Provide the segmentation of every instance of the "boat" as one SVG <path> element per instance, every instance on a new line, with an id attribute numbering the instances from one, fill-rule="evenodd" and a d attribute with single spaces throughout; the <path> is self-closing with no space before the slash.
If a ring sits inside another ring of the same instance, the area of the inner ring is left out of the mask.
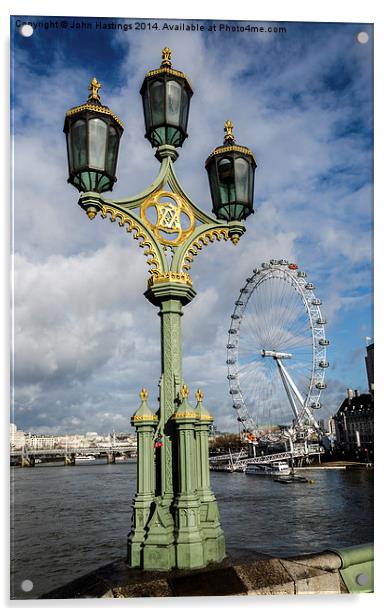
<path id="1" fill-rule="evenodd" d="M 124 462 L 128 460 L 127 456 L 123 455 L 117 455 L 119 456 L 115 456 L 115 462 Z"/>
<path id="2" fill-rule="evenodd" d="M 276 482 L 288 484 L 293 483 L 314 483 L 314 481 L 312 480 L 308 480 L 308 479 L 304 477 L 291 474 L 291 475 L 287 477 L 283 477 L 275 478 L 274 481 Z"/>
<path id="3" fill-rule="evenodd" d="M 268 476 L 285 476 L 290 475 L 291 470 L 287 462 L 283 461 L 279 461 L 268 464 L 252 463 L 248 463 L 245 470 L 245 474 L 250 474 Z"/>
<path id="4" fill-rule="evenodd" d="M 75 457 L 75 463 L 88 461 L 93 461 L 96 459 L 94 455 L 90 454 L 76 454 Z"/>

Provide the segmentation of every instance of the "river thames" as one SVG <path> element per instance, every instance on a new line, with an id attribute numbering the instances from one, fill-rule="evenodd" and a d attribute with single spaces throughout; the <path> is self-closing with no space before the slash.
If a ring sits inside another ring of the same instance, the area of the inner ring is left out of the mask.
<path id="1" fill-rule="evenodd" d="M 11 497 L 11 597 L 18 599 L 32 599 L 114 560 L 125 557 L 127 536 L 131 525 L 131 504 L 136 484 L 136 462 L 111 465 L 97 462 L 70 466 L 42 464 L 32 468 L 11 467 L 12 488 Z M 373 541 L 373 470 L 313 470 L 301 472 L 315 483 L 289 485 L 277 483 L 268 477 L 248 476 L 241 473 L 211 473 L 212 486 L 218 501 L 227 550 L 252 550 L 279 557 L 321 551 L 330 547 L 344 547 Z M 34 585 L 30 592 L 23 592 L 21 583 L 29 579 Z"/>

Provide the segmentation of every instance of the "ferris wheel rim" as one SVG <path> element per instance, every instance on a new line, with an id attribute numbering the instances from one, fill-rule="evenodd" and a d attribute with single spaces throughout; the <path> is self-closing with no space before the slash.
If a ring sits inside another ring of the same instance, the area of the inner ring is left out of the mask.
<path id="1" fill-rule="evenodd" d="M 257 426 L 247 406 L 240 384 L 238 355 L 241 325 L 245 312 L 255 290 L 265 281 L 271 278 L 278 278 L 291 284 L 294 290 L 300 298 L 305 309 L 310 327 L 311 339 L 311 373 L 309 386 L 305 398 L 305 407 L 315 410 L 321 407 L 320 398 L 321 392 L 325 387 L 325 370 L 329 365 L 326 359 L 326 347 L 329 343 L 325 335 L 325 321 L 320 310 L 321 302 L 314 293 L 315 286 L 307 280 L 306 273 L 299 270 L 297 265 L 284 260 L 271 260 L 271 262 L 262 264 L 261 268 L 255 268 L 252 275 L 246 279 L 246 283 L 241 290 L 231 317 L 227 348 L 228 377 L 230 385 L 229 391 L 233 401 L 233 407 L 237 412 L 238 420 L 255 432 Z"/>

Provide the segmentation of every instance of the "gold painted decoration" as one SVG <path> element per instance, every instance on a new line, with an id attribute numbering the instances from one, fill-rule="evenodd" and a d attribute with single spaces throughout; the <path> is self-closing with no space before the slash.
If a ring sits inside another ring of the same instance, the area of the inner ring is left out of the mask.
<path id="1" fill-rule="evenodd" d="M 183 260 L 183 270 L 189 270 L 193 261 L 193 257 L 197 255 L 200 250 L 211 242 L 223 240 L 227 241 L 231 239 L 229 235 L 229 227 L 224 227 L 206 231 L 195 239 L 191 244 L 184 255 Z"/>
<path id="2" fill-rule="evenodd" d="M 168 47 L 164 47 L 164 48 L 162 51 L 162 61 L 161 67 L 167 66 L 165 67 L 170 67 L 172 66 L 171 57 L 171 51 Z"/>
<path id="3" fill-rule="evenodd" d="M 199 415 L 197 412 L 189 411 L 185 411 L 181 412 L 176 412 L 173 417 L 173 419 L 195 419 L 195 420 L 199 419 Z"/>
<path id="4" fill-rule="evenodd" d="M 95 207 L 91 206 L 87 208 L 86 213 L 90 220 L 92 220 L 96 217 L 97 211 Z"/>
<path id="5" fill-rule="evenodd" d="M 153 275 L 159 274 L 163 268 L 161 261 L 156 249 L 153 244 L 148 238 L 145 232 L 142 228 L 134 219 L 112 206 L 102 204 L 100 214 L 101 212 L 101 217 L 105 219 L 109 214 L 111 222 L 118 221 L 119 226 L 123 226 L 127 225 L 127 233 L 134 232 L 133 238 L 139 241 L 139 246 L 145 248 L 144 253 L 147 257 L 147 262 L 150 267 L 149 272 Z"/>
<path id="6" fill-rule="evenodd" d="M 91 81 L 88 89 L 92 92 L 89 96 L 89 100 L 96 100 L 100 101 L 99 89 L 101 88 L 101 85 L 96 78 L 97 77 L 93 77 Z"/>
<path id="7" fill-rule="evenodd" d="M 229 145 L 225 145 L 217 147 L 213 151 L 206 160 L 205 164 L 207 165 L 208 162 L 214 155 L 219 154 L 233 152 L 237 152 L 245 154 L 251 156 L 256 163 L 255 157 L 252 151 L 247 147 L 234 144 Z"/>
<path id="8" fill-rule="evenodd" d="M 170 271 L 165 273 L 159 272 L 151 276 L 148 281 L 148 288 L 156 284 L 162 283 L 175 282 L 180 284 L 184 284 L 188 286 L 192 286 L 192 279 L 190 275 L 186 273 L 179 273 Z"/>
<path id="9" fill-rule="evenodd" d="M 234 126 L 231 120 L 227 120 L 225 123 L 224 128 L 225 134 L 226 132 L 224 139 L 224 144 L 234 144 L 235 139 L 232 131 Z"/>
<path id="10" fill-rule="evenodd" d="M 204 414 L 199 414 L 198 418 L 200 421 L 204 421 L 213 422 L 214 418 L 213 416 Z"/>
<path id="11" fill-rule="evenodd" d="M 200 388 L 199 387 L 196 393 L 196 397 L 199 403 L 200 402 L 203 400 L 204 396 L 204 394 Z"/>
<path id="12" fill-rule="evenodd" d="M 66 116 L 71 116 L 83 111 L 87 110 L 111 116 L 123 129 L 124 126 L 121 120 L 107 107 L 103 105 L 98 105 L 91 103 L 86 103 L 70 109 L 66 112 Z"/>
<path id="13" fill-rule="evenodd" d="M 140 214 L 142 221 L 149 227 L 156 238 L 161 244 L 169 246 L 177 246 L 183 243 L 186 239 L 193 231 L 195 227 L 196 221 L 190 205 L 181 197 L 175 193 L 167 191 L 158 191 L 141 204 Z M 171 234 L 176 236 L 170 240 Z"/>
<path id="14" fill-rule="evenodd" d="M 189 392 L 189 390 L 186 384 L 183 384 L 181 388 L 181 392 L 183 399 L 188 398 Z"/>
<path id="15" fill-rule="evenodd" d="M 147 388 L 142 388 L 139 395 L 140 395 L 140 398 L 142 401 L 146 401 L 148 397 L 148 393 L 146 389 Z"/>
<path id="16" fill-rule="evenodd" d="M 158 419 L 157 415 L 153 414 L 154 415 L 145 415 L 141 416 L 139 415 L 135 415 L 132 417 L 132 421 L 134 422 L 149 421 L 157 421 Z"/>

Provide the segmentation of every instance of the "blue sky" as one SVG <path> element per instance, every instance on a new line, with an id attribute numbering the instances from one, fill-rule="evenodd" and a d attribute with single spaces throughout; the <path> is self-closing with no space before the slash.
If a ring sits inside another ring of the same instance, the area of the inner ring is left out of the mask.
<path id="1" fill-rule="evenodd" d="M 100 98 L 125 122 L 113 199 L 137 193 L 153 180 L 159 168 L 144 134 L 140 88 L 145 72 L 159 66 L 163 46 L 171 47 L 173 66 L 189 75 L 194 89 L 188 129 L 189 135 L 176 164 L 178 175 L 189 195 L 204 209 L 210 212 L 210 199 L 204 161 L 211 150 L 222 142 L 224 120 L 233 119 L 237 142 L 252 148 L 258 163 L 255 186 L 255 214 L 247 220 L 247 232 L 237 247 L 214 244 L 198 256 L 191 271 L 198 296 L 184 311 L 184 374 L 192 393 L 200 385 L 220 429 L 237 429 L 227 388 L 225 352 L 229 316 L 241 285 L 256 265 L 271 258 L 286 258 L 297 262 L 315 284 L 328 321 L 329 361 L 323 417 L 336 410 L 348 387 L 367 391 L 364 357 L 366 336 L 372 336 L 372 57 L 373 27 L 360 24 L 271 23 L 286 27 L 286 33 L 219 33 L 219 21 L 191 23 L 216 24 L 218 32 L 163 32 L 163 23 L 175 24 L 174 20 L 142 20 L 159 25 L 160 30 L 128 31 L 95 29 L 95 22 L 103 18 L 76 18 L 93 25 L 91 30 L 36 28 L 32 37 L 25 38 L 13 27 L 14 163 L 14 408 L 14 420 L 22 429 L 38 432 L 128 430 L 130 416 L 138 404 L 138 392 L 145 384 L 150 390 L 151 405 L 156 404 L 159 369 L 159 321 L 154 308 L 143 298 L 148 270 L 141 250 L 117 227 L 97 218 L 92 224 L 77 205 L 77 191 L 68 184 L 63 122 L 65 111 L 87 99 L 87 85 L 94 74 L 103 85 Z M 358 43 L 355 35 L 362 30 L 371 36 L 367 44 Z M 228 25 L 270 25 L 253 22 L 232 22 Z M 34 16 L 21 21 L 57 21 Z M 130 23 L 138 20 L 109 20 L 105 23 Z"/>

